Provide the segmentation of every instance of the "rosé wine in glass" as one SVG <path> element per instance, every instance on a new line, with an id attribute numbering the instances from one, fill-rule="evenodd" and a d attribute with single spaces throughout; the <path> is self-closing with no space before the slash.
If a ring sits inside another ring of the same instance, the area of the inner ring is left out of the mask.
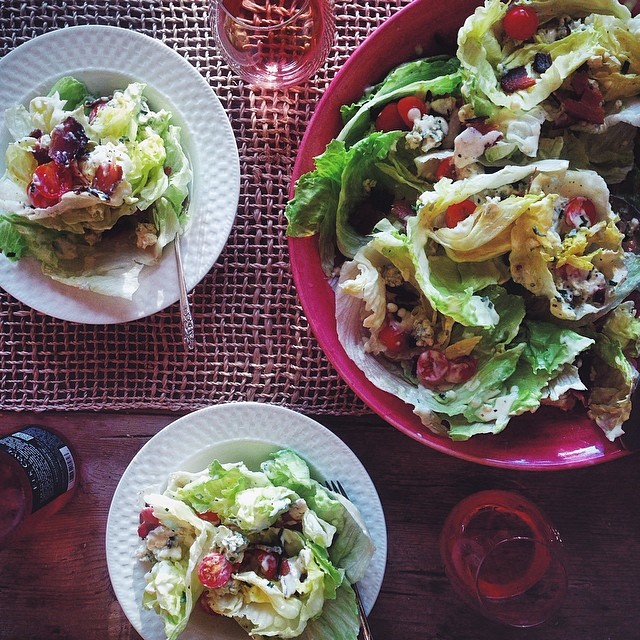
<path id="1" fill-rule="evenodd" d="M 488 490 L 471 495 L 456 506 L 448 517 L 441 534 L 440 549 L 446 572 L 454 588 L 466 603 L 488 618 L 516 627 L 532 627 L 544 622 L 557 612 L 566 595 L 567 578 L 562 555 L 562 544 L 558 534 L 541 510 L 518 493 L 501 490 Z"/>
<path id="2" fill-rule="evenodd" d="M 210 19 L 216 43 L 221 54 L 233 71 L 250 84 L 267 88 L 281 88 L 303 82 L 316 72 L 325 60 L 333 43 L 335 19 L 331 0 L 211 0 L 209 5 Z"/>

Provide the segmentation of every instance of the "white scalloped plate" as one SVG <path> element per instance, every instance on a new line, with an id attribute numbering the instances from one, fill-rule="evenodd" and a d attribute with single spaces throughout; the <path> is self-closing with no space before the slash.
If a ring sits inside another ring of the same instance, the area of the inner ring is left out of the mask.
<path id="1" fill-rule="evenodd" d="M 273 405 L 245 402 L 208 407 L 185 416 L 168 425 L 143 446 L 125 471 L 115 491 L 108 517 L 106 535 L 107 564 L 114 591 L 125 614 L 138 633 L 146 640 L 164 640 L 165 636 L 159 616 L 141 607 L 145 567 L 135 556 L 140 543 L 137 534 L 139 512 L 143 505 L 142 493 L 148 489 L 163 491 L 170 473 L 178 470 L 199 471 L 216 458 L 223 462 L 244 461 L 250 468 L 257 469 L 270 453 L 282 448 L 292 448 L 310 464 L 313 477 L 319 480 L 339 479 L 360 511 L 376 546 L 376 550 L 366 575 L 359 585 L 365 609 L 370 612 L 381 588 L 386 564 L 387 542 L 384 514 L 375 486 L 359 459 L 336 435 L 315 421 L 293 411 Z M 196 607 L 180 640 L 247 640 L 248 636 L 233 620 L 208 615 Z"/>
<path id="2" fill-rule="evenodd" d="M 240 171 L 237 145 L 226 113 L 215 93 L 196 69 L 185 59 L 162 42 L 138 32 L 116 27 L 92 25 L 69 27 L 47 33 L 23 44 L 0 60 L 0 113 L 17 104 L 25 104 L 36 95 L 45 95 L 58 78 L 70 74 L 85 82 L 93 93 L 104 96 L 134 81 L 147 83 L 146 95 L 154 109 L 167 108 L 173 115 L 174 122 L 182 127 L 183 146 L 192 163 L 194 174 L 190 197 L 190 226 L 181 240 L 181 250 L 187 286 L 191 290 L 210 270 L 224 247 L 236 215 L 240 184 Z M 176 265 L 172 246 L 167 246 L 159 264 L 142 269 L 139 288 L 130 301 L 80 290 L 54 281 L 43 275 L 37 262 L 28 258 L 13 263 L 0 254 L 0 285 L 15 298 L 41 312 L 60 319 L 89 324 L 113 324 L 142 318 L 162 310 L 179 299 Z M 0 121 L 0 174 L 5 171 L 4 152 L 11 140 L 4 123 Z"/>

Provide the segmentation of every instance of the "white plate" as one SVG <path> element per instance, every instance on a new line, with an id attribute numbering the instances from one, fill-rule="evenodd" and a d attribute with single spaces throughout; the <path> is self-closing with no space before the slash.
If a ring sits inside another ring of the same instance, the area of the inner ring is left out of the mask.
<path id="1" fill-rule="evenodd" d="M 164 491 L 168 475 L 177 470 L 196 471 L 204 469 L 215 457 L 222 462 L 244 461 L 250 468 L 257 469 L 270 453 L 286 447 L 295 450 L 309 463 L 313 476 L 318 480 L 339 479 L 362 514 L 377 549 L 366 575 L 359 586 L 366 611 L 371 610 L 381 588 L 386 562 L 387 542 L 384 515 L 375 486 L 358 458 L 336 435 L 315 421 L 288 409 L 261 403 L 232 403 L 205 408 L 181 418 L 167 426 L 142 447 L 125 471 L 115 491 L 107 521 L 106 540 L 107 565 L 114 590 L 125 614 L 138 633 L 146 640 L 164 640 L 163 626 L 158 615 L 141 607 L 145 568 L 135 557 L 140 542 L 137 533 L 139 511 L 143 505 L 142 493 L 147 489 Z M 247 640 L 248 636 L 233 620 L 208 615 L 196 607 L 189 623 L 180 640 Z"/>
<path id="2" fill-rule="evenodd" d="M 194 174 L 190 198 L 191 225 L 180 242 L 187 286 L 190 290 L 206 275 L 217 259 L 228 237 L 236 214 L 239 195 L 240 173 L 237 145 L 227 116 L 215 93 L 196 69 L 185 59 L 162 42 L 135 31 L 109 26 L 76 26 L 53 31 L 26 42 L 0 60 L 0 175 L 5 171 L 5 150 L 12 139 L 2 120 L 5 110 L 17 104 L 27 104 L 32 97 L 46 94 L 58 78 L 70 74 L 85 82 L 93 94 L 106 95 L 135 81 L 147 83 L 146 95 L 154 109 L 166 108 L 173 114 L 175 123 L 182 127 L 183 146 L 192 163 Z M 39 311 L 64 320 L 92 324 L 110 324 L 138 319 L 160 311 L 180 299 L 173 246 L 167 246 L 160 264 L 144 268 L 140 275 L 140 287 L 131 301 L 80 290 L 54 281 L 43 275 L 37 262 L 28 258 L 13 263 L 0 254 L 0 286 L 17 299 Z"/>

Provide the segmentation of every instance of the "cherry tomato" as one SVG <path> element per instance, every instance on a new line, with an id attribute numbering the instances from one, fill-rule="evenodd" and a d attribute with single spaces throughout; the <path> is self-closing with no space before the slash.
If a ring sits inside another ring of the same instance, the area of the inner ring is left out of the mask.
<path id="1" fill-rule="evenodd" d="M 440 351 L 433 349 L 428 349 L 421 353 L 417 362 L 417 376 L 420 383 L 427 388 L 433 389 L 445 381 L 445 377 L 449 368 L 449 361 L 445 355 Z"/>
<path id="2" fill-rule="evenodd" d="M 593 226 L 597 219 L 597 214 L 595 204 L 588 198 L 580 196 L 576 196 L 568 201 L 564 211 L 564 216 L 568 225 L 576 228 Z"/>
<path id="3" fill-rule="evenodd" d="M 106 100 L 99 100 L 92 104 L 88 117 L 89 123 L 92 123 L 95 119 L 100 111 L 106 104 Z"/>
<path id="4" fill-rule="evenodd" d="M 442 160 L 441 160 L 436 170 L 435 178 L 438 180 L 444 177 L 449 178 L 452 180 L 456 180 L 456 170 L 453 155 Z"/>
<path id="5" fill-rule="evenodd" d="M 483 135 L 487 135 L 486 134 L 493 131 L 497 131 L 498 129 L 497 125 L 478 118 L 473 122 L 469 125 L 478 131 Z"/>
<path id="6" fill-rule="evenodd" d="M 203 557 L 198 566 L 198 578 L 201 584 L 208 588 L 217 588 L 226 585 L 230 578 L 233 571 L 233 566 L 222 553 L 215 552 L 210 552 Z"/>
<path id="7" fill-rule="evenodd" d="M 450 205 L 445 214 L 445 222 L 448 228 L 452 228 L 456 227 L 458 223 L 470 216 L 475 211 L 476 205 L 472 200 L 466 199 L 464 201 Z"/>
<path id="8" fill-rule="evenodd" d="M 516 40 L 527 40 L 535 34 L 538 28 L 539 24 L 537 15 L 532 7 L 515 5 L 508 9 L 503 19 L 503 27 L 506 34 L 509 38 Z"/>
<path id="9" fill-rule="evenodd" d="M 289 574 L 291 570 L 291 568 L 289 562 L 285 557 L 281 562 L 280 567 L 280 574 L 281 576 L 285 576 Z"/>
<path id="10" fill-rule="evenodd" d="M 407 219 L 416 215 L 416 212 L 410 204 L 406 200 L 398 199 L 400 200 L 395 200 L 391 206 L 391 214 L 396 216 L 400 221 L 406 221 Z"/>
<path id="11" fill-rule="evenodd" d="M 209 511 L 201 513 L 198 513 L 198 517 L 203 520 L 210 522 L 217 525 L 221 522 L 220 518 L 217 513 Z"/>
<path id="12" fill-rule="evenodd" d="M 409 336 L 408 332 L 402 330 L 398 322 L 394 320 L 388 320 L 383 324 L 378 333 L 378 338 L 382 344 L 386 347 L 387 352 L 391 354 L 397 354 L 407 349 Z"/>
<path id="13" fill-rule="evenodd" d="M 270 580 L 276 580 L 278 577 L 280 557 L 275 553 L 261 549 L 256 550 L 256 558 L 258 565 L 259 573 L 267 579 Z"/>
<path id="14" fill-rule="evenodd" d="M 471 356 L 462 356 L 453 360 L 449 361 L 449 368 L 445 375 L 445 380 L 450 383 L 455 384 L 459 384 L 467 381 L 474 375 L 477 369 L 477 359 Z"/>
<path id="15" fill-rule="evenodd" d="M 161 524 L 157 517 L 153 513 L 153 508 L 149 507 L 146 507 L 141 510 L 139 518 L 140 524 L 137 531 L 140 538 L 145 538 L 149 533 L 151 531 Z"/>
<path id="16" fill-rule="evenodd" d="M 399 100 L 397 104 L 397 109 L 400 116 L 404 123 L 409 129 L 413 129 L 414 121 L 420 119 L 427 111 L 426 103 L 421 99 L 416 96 L 408 96 Z"/>
<path id="17" fill-rule="evenodd" d="M 94 175 L 92 182 L 92 187 L 107 195 L 111 195 L 120 181 L 122 180 L 123 172 L 122 166 L 111 162 L 105 162 L 98 166 Z"/>
<path id="18" fill-rule="evenodd" d="M 405 123 L 398 110 L 398 106 L 396 102 L 386 104 L 382 110 L 376 118 L 375 127 L 377 131 L 387 132 L 406 129 Z"/>
<path id="19" fill-rule="evenodd" d="M 39 165 L 33 173 L 32 180 L 27 189 L 28 196 L 31 202 L 35 207 L 44 208 L 55 205 L 60 199 L 63 194 L 71 190 L 73 186 L 73 176 L 70 170 L 66 167 L 57 164 L 53 162 L 49 162 L 44 164 Z"/>

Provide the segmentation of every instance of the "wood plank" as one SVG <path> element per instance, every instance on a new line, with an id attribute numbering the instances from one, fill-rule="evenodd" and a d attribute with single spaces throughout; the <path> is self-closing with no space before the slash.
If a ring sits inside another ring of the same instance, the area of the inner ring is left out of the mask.
<path id="1" fill-rule="evenodd" d="M 373 416 L 340 418 L 319 415 L 316 419 L 338 434 L 363 462 L 377 487 L 386 514 L 388 533 L 388 564 L 382 591 L 371 615 L 371 627 L 378 640 L 500 640 L 514 637 L 514 631 L 483 620 L 457 600 L 444 573 L 438 550 L 438 537 L 446 515 L 459 500 L 481 488 L 504 487 L 522 491 L 546 511 L 562 534 L 567 552 L 570 584 L 566 603 L 556 620 L 525 633 L 535 639 L 607 638 L 625 640 L 637 637 L 640 619 L 637 595 L 640 590 L 640 519 L 637 494 L 640 483 L 640 468 L 637 455 L 590 468 L 558 472 L 518 472 L 486 467 L 451 458 L 415 442 Z M 12 640 L 45 639 L 85 640 L 89 638 L 128 640 L 139 638 L 123 615 L 110 584 L 105 560 L 104 535 L 110 501 L 120 476 L 141 445 L 179 414 L 155 413 L 54 413 L 32 414 L 0 413 L 2 432 L 29 423 L 45 424 L 62 432 L 73 442 L 80 465 L 78 492 L 64 510 L 36 526 L 0 552 L 0 637 Z"/>

